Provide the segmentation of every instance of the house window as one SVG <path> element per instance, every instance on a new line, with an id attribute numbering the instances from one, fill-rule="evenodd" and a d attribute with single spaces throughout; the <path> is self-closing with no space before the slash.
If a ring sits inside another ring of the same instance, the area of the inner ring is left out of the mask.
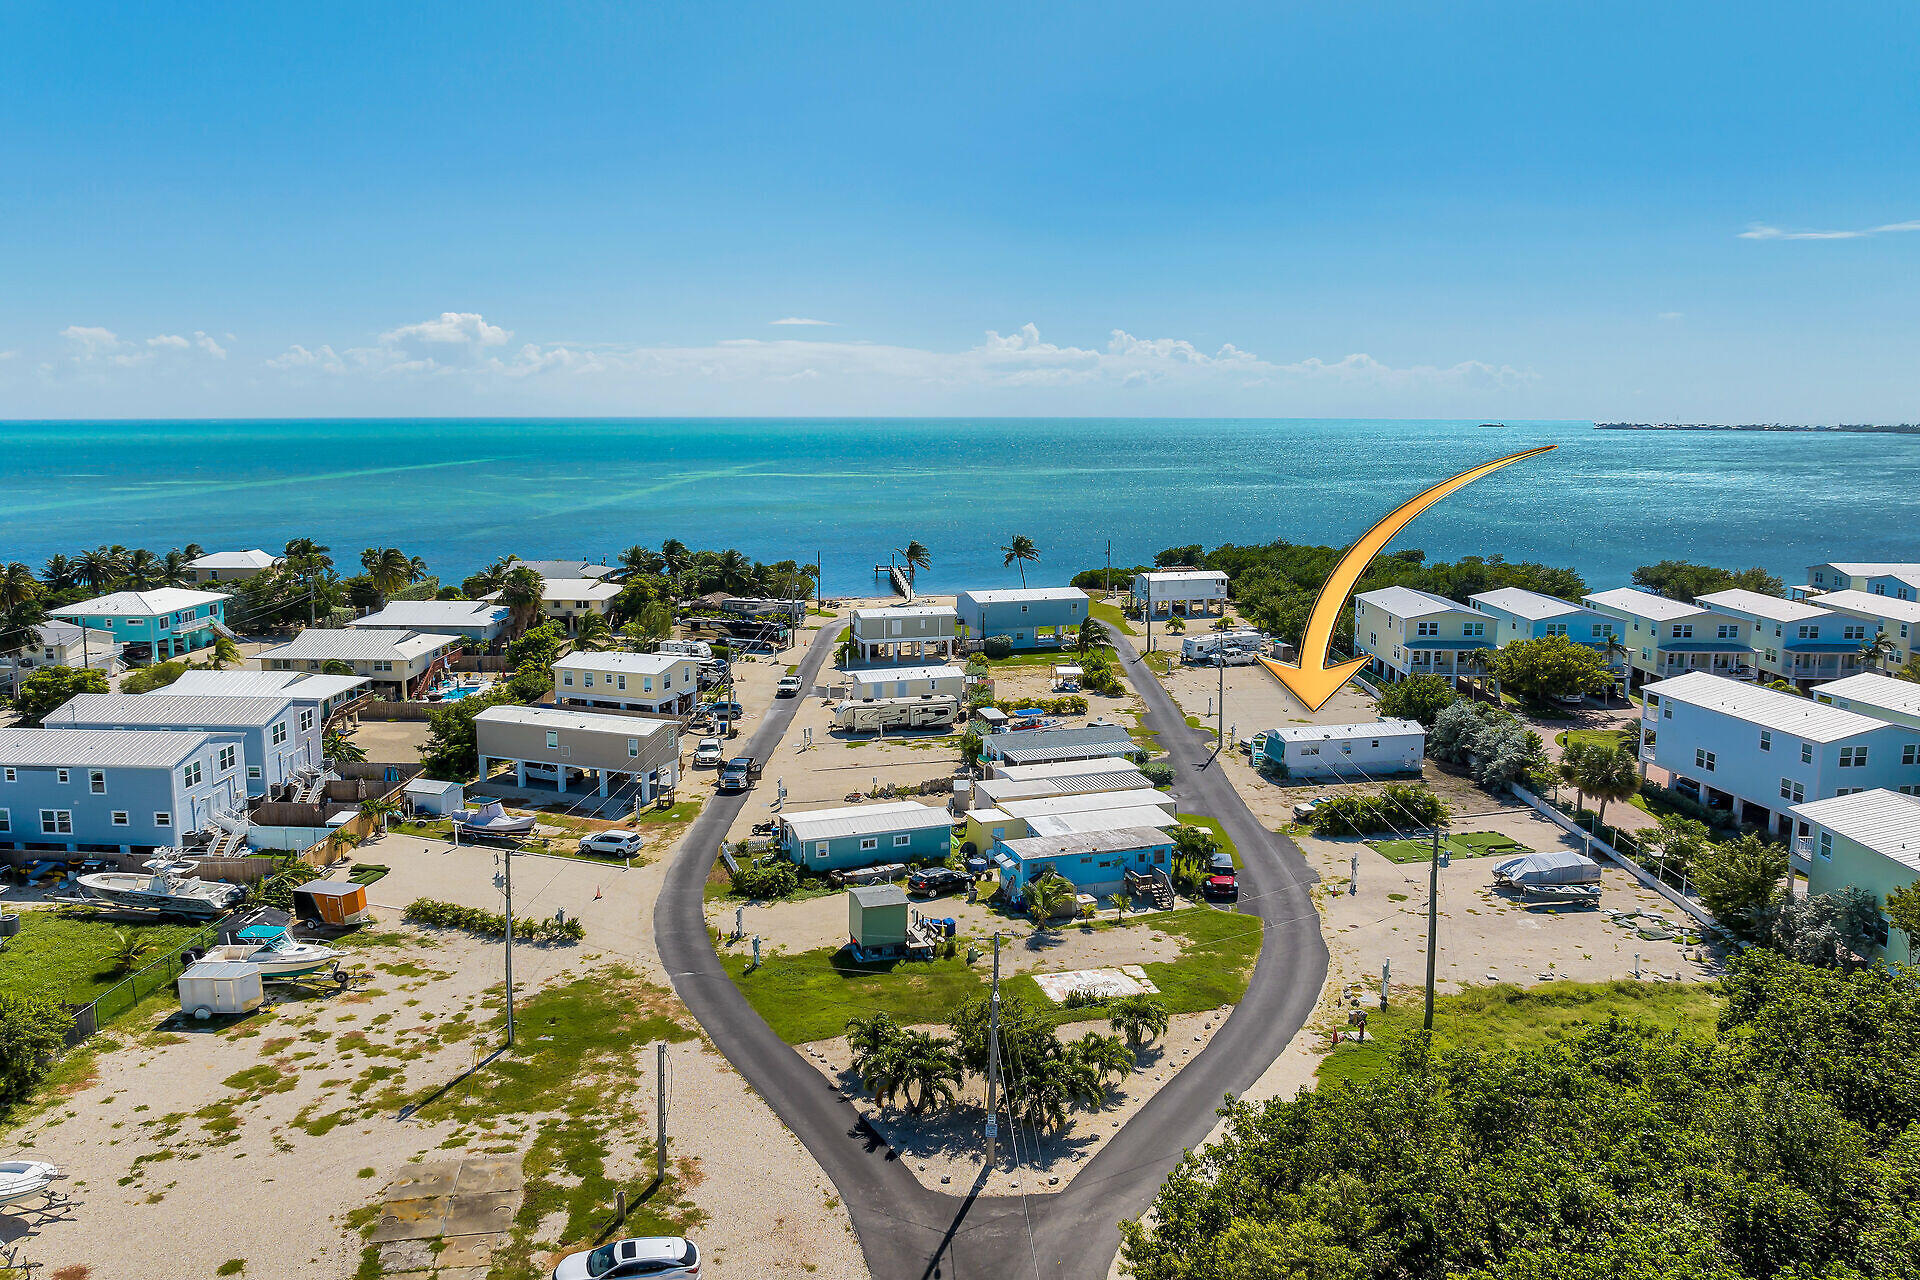
<path id="1" fill-rule="evenodd" d="M 639 740 L 636 738 L 630 738 L 627 742 L 628 752 L 629 758 L 636 758 L 639 754 Z"/>
<path id="2" fill-rule="evenodd" d="M 814 848 L 814 857 L 817 859 L 824 859 L 828 856 L 829 850 L 829 846 L 828 842 L 817 842 Z"/>
<path id="3" fill-rule="evenodd" d="M 546 732 L 546 746 L 550 749 L 557 749 L 559 746 L 559 733 L 551 730 Z"/>
<path id="4" fill-rule="evenodd" d="M 104 770 L 89 770 L 90 793 L 95 794 L 106 794 L 106 780 Z"/>
<path id="5" fill-rule="evenodd" d="M 372 663 L 372 669 L 377 672 L 391 672 L 393 668 L 393 663 L 389 660 L 377 660 Z"/>
<path id="6" fill-rule="evenodd" d="M 1797 627 L 1797 636 L 1801 639 L 1810 639 L 1817 636 L 1817 627 L 1810 625 L 1803 624 Z"/>
<path id="7" fill-rule="evenodd" d="M 1691 639 L 1693 635 L 1693 624 L 1674 624 L 1672 631 L 1673 639 Z"/>
<path id="8" fill-rule="evenodd" d="M 1463 636 L 1470 638 L 1483 638 L 1485 634 L 1485 625 L 1482 621 L 1463 624 Z M 1564 633 L 1564 627 L 1561 632 Z"/>
<path id="9" fill-rule="evenodd" d="M 314 713 L 310 708 L 300 712 L 299 725 L 301 733 L 310 732 L 314 723 Z"/>
<path id="10" fill-rule="evenodd" d="M 910 844 L 911 840 L 910 835 L 904 834 L 894 836 L 893 843 L 895 847 L 904 847 Z"/>
<path id="11" fill-rule="evenodd" d="M 1822 831 L 1819 840 L 1819 855 L 1824 860 L 1831 860 L 1833 847 L 1832 836 L 1830 832 Z"/>
<path id="12" fill-rule="evenodd" d="M 262 778 L 262 766 L 250 765 L 247 769 L 247 775 L 249 779 L 257 780 Z"/>
<path id="13" fill-rule="evenodd" d="M 1864 625 L 1850 625 L 1843 628 L 1843 640 L 1864 641 L 1866 637 L 1866 630 Z"/>
<path id="14" fill-rule="evenodd" d="M 172 814 L 165 812 L 156 812 L 154 815 L 154 826 L 158 828 L 169 828 L 172 824 Z"/>
<path id="15" fill-rule="evenodd" d="M 1759 735 L 1759 746 L 1761 751 L 1766 752 L 1771 752 L 1772 739 L 1770 731 L 1762 730 Z"/>
<path id="16" fill-rule="evenodd" d="M 583 686 L 587 688 L 594 688 L 594 673 L 586 671 L 583 675 Z"/>
<path id="17" fill-rule="evenodd" d="M 1738 639 L 1738 624 L 1722 624 L 1717 627 L 1717 638 L 1725 640 Z"/>
<path id="18" fill-rule="evenodd" d="M 652 677 L 643 677 L 642 692 L 648 692 L 652 691 Z"/>
<path id="19" fill-rule="evenodd" d="M 571 688 L 574 684 L 573 676 L 571 671 L 565 671 L 562 676 L 562 686 Z"/>
<path id="20" fill-rule="evenodd" d="M 4 781 L 8 783 L 14 783 L 18 781 L 16 768 L 10 767 L 6 767 L 4 771 Z"/>
<path id="21" fill-rule="evenodd" d="M 1438 636 L 1438 624 L 1434 622 L 1417 622 L 1416 627 L 1416 635 L 1420 637 Z"/>
<path id="22" fill-rule="evenodd" d="M 194 761 L 185 766 L 182 771 L 182 781 L 184 786 L 190 788 L 198 785 L 202 778 L 202 768 L 200 762 Z"/>
<path id="23" fill-rule="evenodd" d="M 1868 748 L 1864 746 L 1842 747 L 1839 759 L 1839 764 L 1841 768 L 1865 766 L 1867 762 Z"/>
<path id="24" fill-rule="evenodd" d="M 625 691 L 626 687 L 626 675 L 623 673 L 615 676 L 617 690 Z"/>
<path id="25" fill-rule="evenodd" d="M 1804 798 L 1804 785 L 1782 777 L 1780 787 L 1780 797 L 1796 804 L 1803 802 Z"/>
<path id="26" fill-rule="evenodd" d="M 1598 623 L 1593 625 L 1592 634 L 1599 637 L 1611 637 L 1614 632 L 1613 623 Z"/>
<path id="27" fill-rule="evenodd" d="M 287 737 L 287 727 L 285 721 L 279 721 L 272 726 L 271 737 L 272 744 L 277 745 L 285 744 Z"/>
<path id="28" fill-rule="evenodd" d="M 41 827 L 43 834 L 56 835 L 72 834 L 72 816 L 69 810 L 44 809 L 40 811 Z"/>
<path id="29" fill-rule="evenodd" d="M 861 851 L 869 851 L 877 849 L 878 845 L 877 837 L 873 838 L 862 838 L 859 846 Z"/>
<path id="30" fill-rule="evenodd" d="M 1673 711 L 1671 701 L 1662 700 L 1662 719 L 1673 718 Z"/>
<path id="31" fill-rule="evenodd" d="M 1804 764 L 1812 764 L 1814 756 L 1814 751 L 1811 743 L 1803 742 L 1800 749 L 1801 762 Z"/>
<path id="32" fill-rule="evenodd" d="M 70 779 L 69 769 L 61 768 L 56 770 L 56 780 L 58 784 L 64 785 L 68 783 Z"/>
<path id="33" fill-rule="evenodd" d="M 220 748 L 218 755 L 217 768 L 222 772 L 229 771 L 234 768 L 236 761 L 236 749 L 230 745 Z"/>
<path id="34" fill-rule="evenodd" d="M 1715 753 L 1700 749 L 1696 749 L 1696 766 L 1706 772 L 1713 772 L 1716 768 L 1716 757 Z"/>
<path id="35" fill-rule="evenodd" d="M 10 811 L 4 808 L 0 808 L 0 833 L 5 833 L 10 831 Z"/>
<path id="36" fill-rule="evenodd" d="M 1546 625 L 1544 634 L 1548 636 L 1567 636 L 1569 631 L 1567 624 L 1559 623 L 1551 623 Z"/>
<path id="37" fill-rule="evenodd" d="M 1901 764 L 1909 766 L 1920 762 L 1920 744 L 1909 743 L 1903 746 Z"/>
<path id="38" fill-rule="evenodd" d="M 129 819 L 127 811 L 113 811 L 111 817 L 112 826 L 121 827 L 129 826 Z"/>

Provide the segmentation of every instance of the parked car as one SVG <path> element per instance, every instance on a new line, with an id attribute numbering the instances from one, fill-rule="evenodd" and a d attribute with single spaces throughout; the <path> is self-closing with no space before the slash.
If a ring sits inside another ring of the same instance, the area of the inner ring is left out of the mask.
<path id="1" fill-rule="evenodd" d="M 931 896 L 961 891 L 972 883 L 972 877 L 963 871 L 942 866 L 922 868 L 908 875 L 906 884 L 908 893 Z"/>
<path id="2" fill-rule="evenodd" d="M 796 675 L 785 675 L 780 678 L 777 684 L 776 691 L 777 695 L 781 697 L 797 696 L 801 692 L 802 686 L 800 678 Z"/>
<path id="3" fill-rule="evenodd" d="M 752 757 L 742 756 L 728 760 L 720 766 L 718 789 L 722 791 L 736 791 L 748 789 L 760 772 L 760 768 Z"/>
<path id="4" fill-rule="evenodd" d="M 1226 901 L 1236 901 L 1238 896 L 1237 877 L 1230 867 L 1224 874 L 1217 873 L 1209 876 L 1202 888 L 1203 895 L 1207 900 Z"/>
<path id="5" fill-rule="evenodd" d="M 720 739 L 716 737 L 707 737 L 700 740 L 697 745 L 693 760 L 694 767 L 710 767 L 717 768 L 723 763 L 724 753 Z"/>
<path id="6" fill-rule="evenodd" d="M 621 857 L 630 857 L 641 853 L 643 843 L 641 833 L 637 831 L 616 829 L 597 832 L 582 838 L 577 845 L 579 853 Z"/>
<path id="7" fill-rule="evenodd" d="M 1293 805 L 1293 815 L 1298 822 L 1309 822 L 1316 810 L 1331 801 L 1331 797 L 1321 796 Z"/>
<path id="8" fill-rule="evenodd" d="M 700 1273 L 700 1253 L 693 1243 L 681 1237 L 652 1237 L 611 1242 L 595 1249 L 574 1254 L 563 1259 L 553 1273 L 554 1280 L 625 1280 L 629 1277 L 644 1277 L 648 1280 L 696 1280 Z"/>
<path id="9" fill-rule="evenodd" d="M 717 719 L 724 719 L 736 721 L 744 717 L 744 708 L 738 701 L 719 701 L 712 704 L 710 709 L 711 715 Z"/>
<path id="10" fill-rule="evenodd" d="M 1549 695 L 1551 701 L 1559 705 L 1570 707 L 1580 707 L 1586 705 L 1586 696 L 1580 692 L 1574 692 L 1569 694 L 1557 694 Z"/>

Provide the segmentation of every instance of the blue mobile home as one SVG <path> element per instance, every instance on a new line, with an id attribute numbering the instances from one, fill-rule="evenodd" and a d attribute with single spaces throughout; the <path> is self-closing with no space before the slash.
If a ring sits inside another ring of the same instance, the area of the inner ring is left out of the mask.
<path id="1" fill-rule="evenodd" d="M 944 862 L 952 853 L 952 820 L 945 809 L 906 801 L 782 814 L 779 820 L 781 850 L 798 865 L 813 872 L 859 868 L 890 862 Z"/>

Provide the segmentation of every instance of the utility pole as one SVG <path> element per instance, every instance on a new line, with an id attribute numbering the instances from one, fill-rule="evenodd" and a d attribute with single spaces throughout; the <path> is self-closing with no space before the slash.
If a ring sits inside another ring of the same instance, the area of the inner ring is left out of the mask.
<path id="1" fill-rule="evenodd" d="M 512 956 L 514 915 L 513 911 L 511 872 L 511 857 L 514 847 L 508 843 L 503 853 L 506 909 L 506 926 L 505 965 L 507 1045 L 511 1047 L 515 1041 L 515 1024 Z"/>
<path id="2" fill-rule="evenodd" d="M 998 1031 L 1000 1007 L 999 973 L 1000 933 L 996 932 L 993 938 L 993 978 L 990 997 L 989 1053 L 987 1116 L 985 1132 L 987 1169 L 990 1173 L 995 1164 L 998 1121 L 997 1116 L 997 1105 L 1000 1065 Z"/>
<path id="3" fill-rule="evenodd" d="M 656 1179 L 663 1184 L 666 1174 L 667 1132 L 666 1058 L 667 1046 L 665 1041 L 659 1041 L 656 1047 Z"/>
<path id="4" fill-rule="evenodd" d="M 1430 886 L 1428 917 L 1427 965 L 1424 1020 L 1423 1027 L 1429 1033 L 1433 1028 L 1435 993 L 1438 878 L 1440 846 L 1440 827 L 1436 824 L 1431 831 Z"/>
<path id="5" fill-rule="evenodd" d="M 1106 561 L 1104 583 L 1105 592 L 1111 595 L 1111 540 L 1109 537 L 1106 541 Z"/>

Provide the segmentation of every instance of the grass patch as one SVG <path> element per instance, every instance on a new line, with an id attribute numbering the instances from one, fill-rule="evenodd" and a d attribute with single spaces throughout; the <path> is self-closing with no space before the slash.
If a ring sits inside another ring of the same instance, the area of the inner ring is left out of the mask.
<path id="1" fill-rule="evenodd" d="M 1608 729 L 1579 729 L 1564 731 L 1555 735 L 1555 741 L 1564 748 L 1574 743 L 1615 751 L 1628 743 L 1628 734 L 1626 730 Z"/>
<path id="2" fill-rule="evenodd" d="M 1089 614 L 1100 620 L 1114 630 L 1129 635 L 1141 634 L 1130 623 L 1119 606 L 1103 601 L 1095 601 L 1089 605 Z"/>
<path id="3" fill-rule="evenodd" d="M 1235 843 L 1225 832 L 1219 820 L 1208 816 L 1176 813 L 1176 820 L 1182 824 L 1202 828 L 1211 834 L 1220 848 L 1232 856 L 1234 867 L 1239 868 L 1244 865 Z"/>
<path id="4" fill-rule="evenodd" d="M 758 969 L 747 974 L 751 954 L 722 955 L 723 966 L 754 1008 L 780 1037 L 792 1045 L 841 1035 L 849 1018 L 886 1011 L 904 1023 L 944 1023 L 956 1006 L 982 993 L 987 985 L 978 971 L 963 960 L 901 961 L 864 965 L 853 963 L 840 949 L 768 955 Z"/>
<path id="5" fill-rule="evenodd" d="M 699 798 L 678 802 L 665 809 L 651 808 L 644 811 L 637 819 L 638 826 L 644 827 L 678 823 L 691 823 L 699 813 L 703 802 Z"/>
<path id="6" fill-rule="evenodd" d="M 1488 1052 L 1529 1047 L 1615 1017 L 1708 1038 L 1713 1031 L 1720 1001 L 1714 989 L 1688 984 L 1662 984 L 1618 980 L 1606 983 L 1551 982 L 1525 989 L 1506 983 L 1474 988 L 1436 999 L 1434 1045 L 1439 1052 L 1458 1049 Z M 1423 1025 L 1423 1002 L 1417 999 L 1370 1010 L 1366 1044 L 1344 1044 L 1325 1057 L 1317 1070 L 1318 1082 L 1357 1081 L 1375 1076 L 1388 1065 L 1400 1044 Z"/>
<path id="7" fill-rule="evenodd" d="M 1238 1002 L 1243 997 L 1259 949 L 1263 924 L 1258 918 L 1196 906 L 1166 913 L 1130 916 L 1117 920 L 1105 916 L 1094 928 L 1148 927 L 1182 937 L 1183 952 L 1179 961 L 1146 963 L 1142 967 L 1161 994 L 1157 997 L 1172 1014 L 1202 1012 Z M 1003 979 L 1003 993 L 1020 998 L 1049 1016 L 1055 1025 L 1084 1021 L 1104 1021 L 1108 1011 L 1100 1003 L 1070 1010 L 1048 999 L 1030 973 Z"/>
<path id="8" fill-rule="evenodd" d="M 1519 856 L 1532 852 L 1528 847 L 1505 836 L 1489 832 L 1469 832 L 1447 835 L 1442 843 L 1450 858 L 1459 859 L 1492 856 Z M 1367 842 L 1371 848 L 1393 862 L 1403 864 L 1429 862 L 1432 856 L 1431 838 L 1416 838 Z"/>
<path id="9" fill-rule="evenodd" d="M 135 970 L 156 962 L 194 937 L 204 926 L 177 924 L 112 923 L 83 913 L 39 909 L 20 911 L 20 932 L 7 943 L 4 963 L 0 963 L 0 990 L 42 995 L 75 1004 L 88 1003 L 126 976 L 118 970 L 116 930 L 149 943 L 148 949 L 135 963 Z"/>
<path id="10" fill-rule="evenodd" d="M 1070 645 L 1058 648 L 1015 652 L 1004 658 L 988 658 L 983 654 L 969 656 L 979 658 L 992 668 L 1040 666 L 1050 666 L 1056 664 L 1078 664 L 1086 655 Z M 1106 646 L 1096 646 L 1094 651 L 1103 653 L 1118 666 L 1118 659 L 1113 648 Z"/>

